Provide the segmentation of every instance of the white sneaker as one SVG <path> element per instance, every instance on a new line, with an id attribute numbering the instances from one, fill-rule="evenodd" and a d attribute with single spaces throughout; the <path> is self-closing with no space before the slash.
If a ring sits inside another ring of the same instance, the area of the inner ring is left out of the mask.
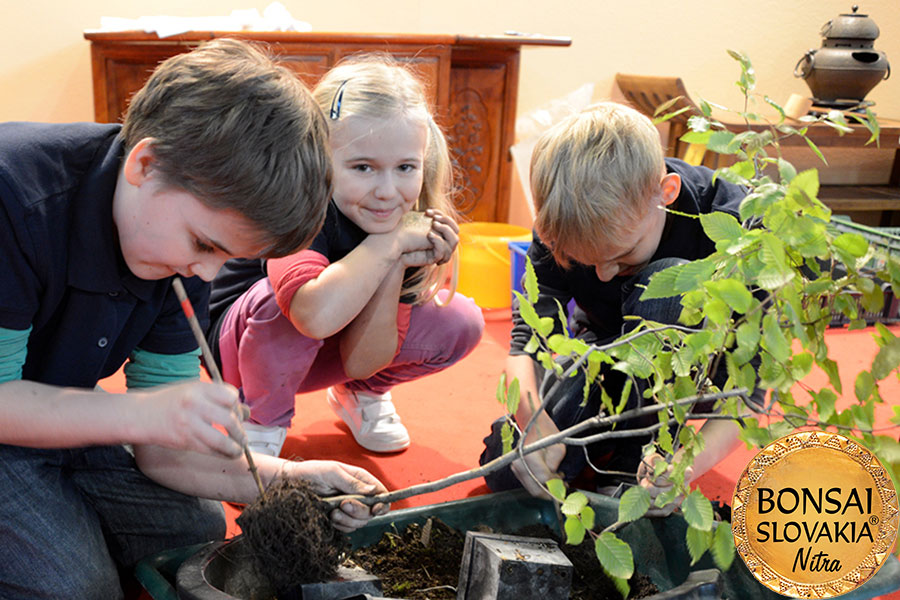
<path id="1" fill-rule="evenodd" d="M 264 454 L 277 457 L 280 455 L 283 445 L 286 439 L 287 428 L 278 426 L 267 426 L 245 422 L 244 421 L 243 426 L 247 436 L 249 448 L 253 452 Z"/>
<path id="2" fill-rule="evenodd" d="M 371 451 L 380 453 L 395 452 L 407 448 L 410 443 L 409 433 L 397 414 L 389 392 L 382 395 L 351 391 L 341 384 L 327 389 L 327 400 L 332 409 L 348 426 L 358 444 Z"/>

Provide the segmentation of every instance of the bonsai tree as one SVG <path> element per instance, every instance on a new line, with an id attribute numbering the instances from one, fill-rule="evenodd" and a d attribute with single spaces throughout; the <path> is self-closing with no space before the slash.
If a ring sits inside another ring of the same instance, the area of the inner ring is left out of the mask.
<path id="1" fill-rule="evenodd" d="M 730 524 L 723 522 L 714 528 L 714 507 L 699 489 L 688 489 L 684 474 L 704 444 L 695 422 L 707 419 L 734 419 L 741 425 L 740 439 L 749 446 L 761 447 L 801 427 L 837 431 L 870 449 L 889 470 L 896 486 L 900 472 L 900 447 L 896 433 L 900 410 L 895 405 L 892 431 L 875 429 L 875 407 L 884 402 L 878 386 L 900 366 L 900 338 L 879 322 L 873 334 L 879 349 L 870 367 L 858 373 L 852 383 L 855 402 L 841 411 L 836 404 L 846 389 L 827 347 L 825 332 L 835 315 L 845 315 L 851 330 L 867 326 L 861 311 L 879 311 L 884 304 L 883 282 L 900 293 L 900 263 L 850 227 L 843 227 L 818 198 L 819 181 L 816 169 L 799 172 L 781 156 L 780 141 L 789 136 L 800 136 L 824 163 L 826 158 L 806 135 L 809 124 L 822 123 L 843 133 L 851 131 L 844 114 L 836 110 L 820 116 L 806 116 L 791 124 L 776 101 L 755 92 L 755 72 L 749 59 L 739 52 L 729 52 L 742 69 L 737 84 L 744 96 L 744 107 L 736 113 L 743 122 L 768 125 L 735 133 L 713 117 L 713 104 L 699 101 L 699 113 L 690 117 L 684 141 L 705 145 L 707 150 L 731 157 L 731 165 L 717 170 L 717 177 L 746 187 L 749 191 L 740 208 L 740 220 L 722 212 L 695 216 L 717 248 L 712 256 L 658 272 L 643 291 L 643 299 L 680 296 L 683 308 L 678 326 L 639 320 L 628 334 L 604 346 L 590 345 L 569 335 L 562 306 L 556 319 L 538 316 L 533 307 L 538 291 L 533 266 L 526 264 L 525 294 L 516 293 L 522 317 L 534 332 L 528 347 L 553 378 L 584 377 L 585 398 L 592 383 L 603 385 L 601 366 L 605 364 L 631 378 L 649 381 L 645 394 L 656 406 L 624 411 L 631 385 L 627 385 L 618 399 L 602 393 L 603 412 L 591 419 L 527 447 L 521 445 L 536 418 L 521 426 L 520 444 L 513 448 L 515 422 L 510 418 L 504 428 L 504 450 L 521 455 L 555 443 L 586 444 L 606 437 L 652 434 L 652 441 L 645 449 L 671 458 L 656 464 L 656 476 L 668 470 L 673 487 L 653 500 L 645 489 L 634 485 L 621 495 L 617 522 L 600 532 L 594 532 L 594 514 L 583 492 L 568 492 L 561 480 L 550 480 L 545 488 L 556 500 L 563 515 L 568 543 L 593 542 L 598 560 L 625 597 L 634 568 L 631 548 L 614 534 L 618 528 L 682 497 L 681 511 L 689 526 L 685 542 L 694 563 L 708 550 L 719 567 L 727 570 L 735 556 Z M 501 379 L 496 395 L 512 416 L 519 401 L 518 382 Z M 617 426 L 650 410 L 658 414 L 658 425 L 631 432 Z M 875 116 L 868 108 L 865 115 L 848 115 L 872 132 L 868 143 L 878 143 L 879 128 Z M 803 382 L 815 365 L 827 375 L 827 384 L 818 390 Z M 746 401 L 755 384 L 771 391 L 762 409 Z M 715 414 L 693 414 L 689 409 L 695 402 L 717 398 Z M 720 390 L 708 378 L 724 363 L 728 380 Z M 663 122 L 689 109 L 666 113 L 677 99 L 658 108 L 656 122 Z M 774 122 L 765 121 L 756 111 L 761 102 L 778 116 Z M 573 435 L 598 426 L 607 430 L 575 440 Z M 554 358 L 569 356 L 573 365 L 565 371 Z M 557 388 L 551 387 L 546 397 L 532 400 L 545 407 Z"/>

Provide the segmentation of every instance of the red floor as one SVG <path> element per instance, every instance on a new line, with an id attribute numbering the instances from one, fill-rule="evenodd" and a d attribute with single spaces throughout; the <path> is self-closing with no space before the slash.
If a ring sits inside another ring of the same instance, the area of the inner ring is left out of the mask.
<path id="1" fill-rule="evenodd" d="M 392 455 L 377 455 L 363 450 L 355 443 L 344 425 L 329 409 L 324 399 L 324 391 L 297 396 L 297 413 L 282 456 L 298 456 L 308 459 L 335 459 L 365 467 L 382 480 L 390 490 L 439 478 L 475 467 L 490 422 L 503 412 L 494 396 L 499 374 L 506 354 L 510 324 L 507 310 L 487 314 L 487 324 L 482 342 L 467 358 L 445 371 L 422 380 L 398 386 L 393 392 L 394 402 L 411 434 L 412 444 L 405 452 Z M 877 349 L 870 329 L 852 332 L 833 328 L 827 333 L 833 358 L 839 363 L 846 397 L 852 397 L 854 376 L 874 355 Z M 725 500 L 730 504 L 735 482 L 755 452 L 741 447 L 699 480 L 698 484 L 711 499 Z M 423 505 L 486 493 L 487 489 L 480 480 L 471 480 L 434 493 L 395 503 L 394 508 Z M 881 386 L 882 396 L 889 399 L 899 398 L 900 382 L 891 376 Z M 805 382 L 819 387 L 825 381 L 822 373 L 812 373 Z M 238 511 L 226 504 L 232 534 L 239 532 L 233 521 Z M 886 425 L 892 407 L 883 407 L 878 420 Z M 899 591 L 881 599 L 900 600 Z M 122 382 L 118 374 L 110 384 L 114 388 Z"/>

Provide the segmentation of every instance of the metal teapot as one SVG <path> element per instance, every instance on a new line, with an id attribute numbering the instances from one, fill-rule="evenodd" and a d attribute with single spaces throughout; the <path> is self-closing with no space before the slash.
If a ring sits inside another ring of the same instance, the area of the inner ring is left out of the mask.
<path id="1" fill-rule="evenodd" d="M 814 103 L 821 106 L 852 107 L 863 103 L 866 94 L 882 80 L 890 77 L 890 67 L 884 52 L 874 50 L 873 45 L 880 32 L 875 22 L 866 15 L 857 13 L 858 6 L 854 5 L 850 14 L 842 14 L 824 24 L 820 33 L 823 38 L 822 48 L 808 50 L 795 66 L 794 75 L 804 79 L 812 92 Z"/>

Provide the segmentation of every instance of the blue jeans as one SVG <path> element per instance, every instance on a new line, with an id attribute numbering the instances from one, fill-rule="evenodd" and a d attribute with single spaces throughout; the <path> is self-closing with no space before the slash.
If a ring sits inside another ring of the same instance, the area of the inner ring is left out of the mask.
<path id="1" fill-rule="evenodd" d="M 590 472 L 590 485 L 600 487 L 617 483 L 623 479 L 616 476 L 596 476 L 588 468 L 588 459 L 603 470 L 635 473 L 640 459 L 642 446 L 651 440 L 649 436 L 598 442 L 586 448 L 570 446 L 558 470 L 568 483 Z M 552 385 L 558 382 L 559 386 L 547 406 L 547 413 L 560 430 L 570 427 L 598 414 L 602 407 L 598 387 L 593 385 L 586 404 L 582 407 L 584 378 L 579 376 L 560 381 L 552 375 L 544 379 L 544 369 L 535 361 L 536 380 L 541 384 L 540 394 L 543 399 Z M 676 258 L 667 258 L 651 263 L 622 286 L 622 314 L 636 316 L 664 323 L 676 324 L 682 309 L 680 296 L 646 301 L 639 301 L 644 287 L 652 274 L 673 265 L 687 262 Z M 505 418 L 501 418 L 492 423 L 491 432 L 484 440 L 485 448 L 479 460 L 481 465 L 502 455 L 501 428 Z M 492 492 L 522 487 L 508 466 L 484 477 Z M 612 398 L 617 399 L 625 382 L 625 375 L 605 367 L 603 374 L 605 389 Z M 599 339 L 593 331 L 587 329 L 577 333 L 577 337 L 590 344 L 603 345 L 613 339 Z M 632 391 L 627 408 L 636 408 L 646 402 L 642 395 L 641 381 Z M 621 424 L 628 428 L 637 428 L 657 423 L 659 418 L 654 414 L 638 423 L 634 420 Z M 557 360 L 565 370 L 574 362 L 568 357 L 561 357 Z M 625 321 L 626 331 L 633 327 L 633 321 Z M 581 436 L 596 434 L 599 430 L 589 430 Z M 583 481 L 579 487 L 587 487 Z"/>
<path id="2" fill-rule="evenodd" d="M 0 596 L 6 600 L 29 599 L 115 599 L 123 596 L 118 573 L 120 569 L 130 569 L 143 557 L 171 548 L 224 538 L 225 518 L 221 502 L 191 497 L 158 485 L 139 471 L 131 454 L 122 445 L 69 449 L 37 449 L 0 445 Z"/>

